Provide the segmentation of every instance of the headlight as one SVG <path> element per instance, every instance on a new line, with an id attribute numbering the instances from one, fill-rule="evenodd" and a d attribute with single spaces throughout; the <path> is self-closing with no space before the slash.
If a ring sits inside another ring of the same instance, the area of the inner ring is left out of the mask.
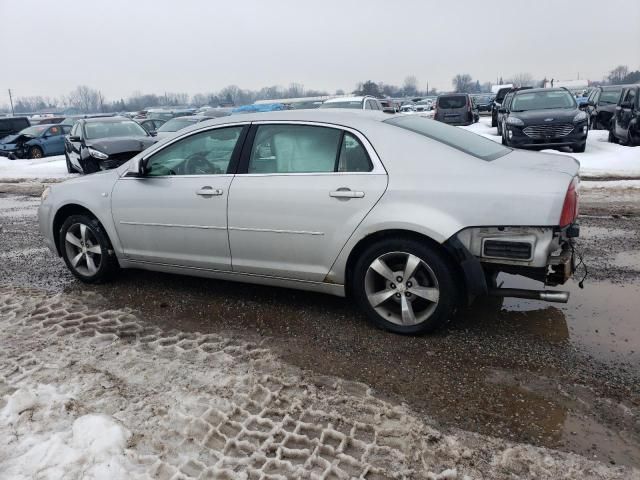
<path id="1" fill-rule="evenodd" d="M 108 159 L 108 155 L 89 146 L 88 150 L 90 155 L 98 159 L 99 159 L 103 160 Z"/>
<path id="2" fill-rule="evenodd" d="M 510 116 L 510 117 L 507 118 L 506 122 L 508 125 L 517 126 L 524 126 L 524 122 L 519 118 Z"/>
<path id="3" fill-rule="evenodd" d="M 46 187 L 43 191 L 41 195 L 41 201 L 44 202 L 48 197 L 50 193 L 51 188 L 50 187 Z"/>
<path id="4" fill-rule="evenodd" d="M 587 119 L 587 115 L 584 111 L 580 111 L 580 112 L 576 114 L 577 115 L 573 118 L 573 122 L 575 123 L 588 120 Z"/>

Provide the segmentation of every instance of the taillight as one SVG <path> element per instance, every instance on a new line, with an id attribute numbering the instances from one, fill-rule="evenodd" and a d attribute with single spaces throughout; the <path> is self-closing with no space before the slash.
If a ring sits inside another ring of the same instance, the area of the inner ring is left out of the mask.
<path id="1" fill-rule="evenodd" d="M 562 228 L 573 223 L 576 219 L 578 215 L 579 204 L 578 191 L 578 177 L 574 177 L 567 190 L 559 223 Z"/>

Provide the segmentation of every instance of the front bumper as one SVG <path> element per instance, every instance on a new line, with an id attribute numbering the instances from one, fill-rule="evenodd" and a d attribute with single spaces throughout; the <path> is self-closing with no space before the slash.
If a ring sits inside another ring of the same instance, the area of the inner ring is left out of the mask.
<path id="1" fill-rule="evenodd" d="M 549 136 L 541 138 L 533 138 L 524 133 L 522 127 L 518 127 L 507 125 L 505 135 L 507 136 L 510 146 L 521 148 L 546 148 L 550 147 L 557 148 L 578 145 L 586 142 L 588 132 L 587 127 L 587 123 L 583 122 L 575 125 L 573 129 L 569 134 L 562 136 Z"/>

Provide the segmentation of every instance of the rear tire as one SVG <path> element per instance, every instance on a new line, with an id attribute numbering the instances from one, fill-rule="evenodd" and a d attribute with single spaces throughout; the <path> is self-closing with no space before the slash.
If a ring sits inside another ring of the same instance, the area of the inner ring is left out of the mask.
<path id="1" fill-rule="evenodd" d="M 44 156 L 43 150 L 40 147 L 36 146 L 32 146 L 29 150 L 29 158 L 34 159 L 43 158 Z"/>
<path id="2" fill-rule="evenodd" d="M 98 220 L 90 215 L 82 214 L 69 216 L 63 224 L 59 233 L 59 239 L 60 251 L 65 262 L 72 274 L 85 283 L 101 283 L 109 279 L 118 269 L 118 263 L 107 234 Z"/>
<path id="3" fill-rule="evenodd" d="M 617 144 L 620 143 L 611 130 L 609 130 L 608 138 L 608 142 L 611 143 Z"/>
<path id="4" fill-rule="evenodd" d="M 459 292 L 455 279 L 454 268 L 443 254 L 424 242 L 400 238 L 380 241 L 367 248 L 356 262 L 353 272 L 351 290 L 354 298 L 372 323 L 380 328 L 397 333 L 408 334 L 421 334 L 434 331 L 445 324 L 450 319 L 457 307 Z"/>

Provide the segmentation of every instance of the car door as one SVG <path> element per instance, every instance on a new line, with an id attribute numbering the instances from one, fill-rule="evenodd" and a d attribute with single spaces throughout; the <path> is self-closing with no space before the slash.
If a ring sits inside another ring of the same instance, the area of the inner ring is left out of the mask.
<path id="1" fill-rule="evenodd" d="M 248 128 L 248 124 L 237 124 L 186 134 L 145 158 L 147 173 L 143 176 L 123 176 L 116 182 L 112 194 L 112 215 L 126 259 L 135 261 L 223 271 L 231 271 L 231 263 L 227 225 L 227 201 L 229 189 L 244 137 Z"/>
<path id="2" fill-rule="evenodd" d="M 232 183 L 229 199 L 229 234 L 234 272 L 253 274 L 320 282 L 324 279 L 339 252 L 358 225 L 386 190 L 387 174 L 370 144 L 359 132 L 331 125 L 302 123 L 264 123 L 253 125 L 244 149 L 239 170 Z"/>
<path id="3" fill-rule="evenodd" d="M 618 132 L 617 131 L 618 136 L 628 141 L 628 133 L 630 121 L 632 117 L 635 100 L 636 88 L 628 88 L 625 93 L 622 101 L 618 108 L 619 108 L 619 121 L 617 122 Z"/>
<path id="4" fill-rule="evenodd" d="M 76 122 L 73 127 L 68 137 L 65 138 L 65 151 L 71 163 L 78 171 L 82 171 L 82 167 L 80 163 L 80 154 L 82 130 L 82 122 Z"/>
<path id="5" fill-rule="evenodd" d="M 41 142 L 45 155 L 61 155 L 64 151 L 64 137 L 62 127 L 58 125 L 54 125 L 47 129 L 41 138 Z"/>

